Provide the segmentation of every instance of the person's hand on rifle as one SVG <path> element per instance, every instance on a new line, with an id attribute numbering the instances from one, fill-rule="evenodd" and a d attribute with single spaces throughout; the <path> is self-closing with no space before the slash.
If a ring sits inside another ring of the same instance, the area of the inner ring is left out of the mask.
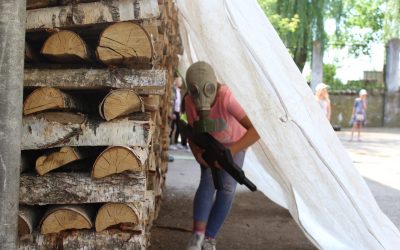
<path id="1" fill-rule="evenodd" d="M 204 160 L 202 156 L 205 150 L 199 147 L 190 141 L 190 138 L 189 140 L 189 145 L 193 155 L 198 163 L 202 166 L 204 166 L 209 167 L 205 160 Z"/>
<path id="2" fill-rule="evenodd" d="M 205 161 L 203 157 L 203 152 L 204 154 L 205 150 L 199 147 L 195 144 L 189 141 L 189 145 L 194 156 L 197 162 L 202 166 L 206 167 L 210 167 L 206 161 Z M 219 162 L 215 161 L 212 167 L 219 168 L 223 168 L 217 163 Z"/>

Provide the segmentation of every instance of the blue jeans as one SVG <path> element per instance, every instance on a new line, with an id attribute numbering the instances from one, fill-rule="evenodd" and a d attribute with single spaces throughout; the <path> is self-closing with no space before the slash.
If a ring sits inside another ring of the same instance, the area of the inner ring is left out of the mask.
<path id="1" fill-rule="evenodd" d="M 201 167 L 201 179 L 194 199 L 193 218 L 195 221 L 206 222 L 206 231 L 205 233 L 206 237 L 210 237 L 215 238 L 229 213 L 234 197 L 237 183 L 225 170 L 221 170 L 221 176 L 223 186 L 223 190 L 216 190 L 214 186 L 211 170 L 208 168 Z M 243 165 L 245 155 L 245 151 L 239 151 L 233 158 L 234 161 L 241 169 Z M 215 201 L 214 200 L 214 195 L 216 192 Z"/>

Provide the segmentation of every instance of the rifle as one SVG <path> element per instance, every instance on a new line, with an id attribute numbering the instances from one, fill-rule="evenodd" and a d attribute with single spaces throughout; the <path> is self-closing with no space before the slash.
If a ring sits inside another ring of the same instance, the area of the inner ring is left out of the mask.
<path id="1" fill-rule="evenodd" d="M 181 133 L 186 135 L 192 143 L 205 150 L 202 156 L 203 158 L 211 168 L 214 184 L 214 185 L 217 190 L 221 190 L 223 187 L 221 176 L 220 169 L 213 166 L 214 162 L 218 162 L 220 166 L 238 182 L 239 184 L 244 185 L 254 192 L 257 188 L 245 175 L 244 171 L 236 165 L 233 159 L 229 149 L 226 148 L 212 136 L 208 133 L 203 132 L 199 133 L 194 132 L 192 127 L 188 124 L 180 120 L 180 127 Z"/>

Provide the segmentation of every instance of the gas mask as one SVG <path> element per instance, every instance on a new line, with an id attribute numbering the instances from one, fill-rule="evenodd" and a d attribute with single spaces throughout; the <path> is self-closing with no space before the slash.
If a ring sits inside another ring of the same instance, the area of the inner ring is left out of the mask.
<path id="1" fill-rule="evenodd" d="M 200 119 L 194 122 L 193 126 L 194 132 L 207 132 L 220 131 L 226 128 L 226 122 L 222 119 L 211 119 L 208 117 L 210 112 L 211 106 L 215 99 L 217 92 L 218 88 L 217 79 L 213 69 L 210 64 L 200 61 L 191 65 L 187 71 L 186 76 L 186 80 L 187 82 L 189 95 L 192 97 L 194 103 L 198 114 Z"/>

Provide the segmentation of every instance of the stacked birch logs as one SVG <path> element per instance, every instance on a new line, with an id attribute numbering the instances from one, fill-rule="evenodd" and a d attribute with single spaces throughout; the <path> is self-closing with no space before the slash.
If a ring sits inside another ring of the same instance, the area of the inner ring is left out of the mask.
<path id="1" fill-rule="evenodd" d="M 174 75 L 178 62 L 178 54 L 182 52 L 178 31 L 177 10 L 172 0 L 27 0 L 27 24 L 25 60 L 22 152 L 20 186 L 19 249 L 146 249 L 149 245 L 151 226 L 159 211 L 168 163 L 169 123 Z"/>

